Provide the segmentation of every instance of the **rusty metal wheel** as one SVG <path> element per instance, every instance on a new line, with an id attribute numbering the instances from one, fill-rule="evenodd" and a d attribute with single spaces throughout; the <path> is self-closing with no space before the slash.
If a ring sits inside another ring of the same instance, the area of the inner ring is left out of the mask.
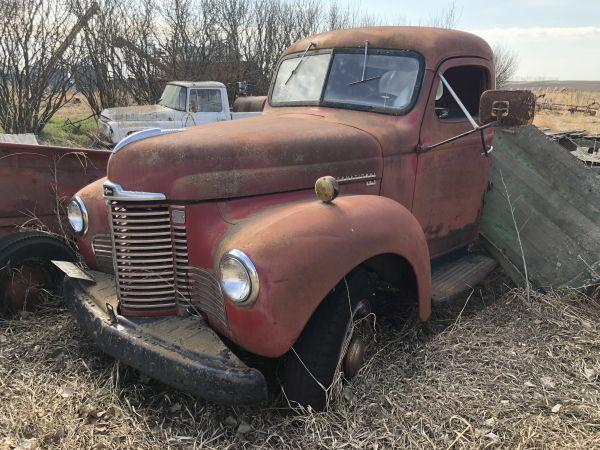
<path id="1" fill-rule="evenodd" d="M 24 232 L 10 235 L 0 239 L 0 313 L 10 315 L 22 310 L 31 310 L 43 303 L 59 284 L 61 274 L 51 263 L 51 259 L 74 261 L 76 256 L 72 249 L 62 240 L 46 233 L 38 232 Z"/>
<path id="2" fill-rule="evenodd" d="M 352 322 L 352 326 L 350 326 L 346 335 L 344 346 L 345 351 L 341 355 L 339 367 L 343 370 L 344 376 L 349 381 L 357 375 L 363 364 L 366 351 L 369 344 L 373 340 L 375 328 L 374 327 L 374 318 L 369 300 L 363 299 L 356 306 L 353 311 Z"/>

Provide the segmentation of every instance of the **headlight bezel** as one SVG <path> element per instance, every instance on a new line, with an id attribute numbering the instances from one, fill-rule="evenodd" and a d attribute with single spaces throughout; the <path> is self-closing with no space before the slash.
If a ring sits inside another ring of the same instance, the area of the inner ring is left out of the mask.
<path id="1" fill-rule="evenodd" d="M 222 291 L 232 303 L 238 306 L 250 306 L 255 302 L 258 296 L 260 285 L 258 273 L 256 267 L 247 255 L 243 252 L 237 249 L 233 249 L 223 254 L 219 263 L 219 282 Z M 247 274 L 249 283 L 249 293 L 242 299 L 237 299 L 227 292 L 226 284 L 224 281 L 223 272 L 223 264 L 228 261 L 232 261 L 240 265 L 241 267 Z"/>
<path id="2" fill-rule="evenodd" d="M 87 233 L 88 229 L 89 218 L 87 210 L 83 201 L 79 196 L 73 196 L 67 207 L 67 217 L 72 230 L 81 236 L 85 235 Z M 81 219 L 82 223 L 81 230 L 77 230 L 72 221 L 70 215 L 69 210 L 72 205 L 76 205 L 81 215 Z"/>

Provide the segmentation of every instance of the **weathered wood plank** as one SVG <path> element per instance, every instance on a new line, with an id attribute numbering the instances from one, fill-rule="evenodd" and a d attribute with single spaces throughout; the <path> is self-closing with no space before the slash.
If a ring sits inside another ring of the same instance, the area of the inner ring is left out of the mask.
<path id="1" fill-rule="evenodd" d="M 588 282 L 599 281 L 600 263 L 600 177 L 533 126 L 515 132 L 497 131 L 494 144 L 495 150 L 490 173 L 492 188 L 486 197 L 480 233 L 494 247 L 493 252 L 500 262 L 515 279 L 523 280 L 515 269 L 523 273 L 522 258 L 507 199 L 508 191 L 515 211 L 515 217 L 520 233 L 530 279 L 536 287 L 554 287 L 563 286 L 580 287 Z"/>

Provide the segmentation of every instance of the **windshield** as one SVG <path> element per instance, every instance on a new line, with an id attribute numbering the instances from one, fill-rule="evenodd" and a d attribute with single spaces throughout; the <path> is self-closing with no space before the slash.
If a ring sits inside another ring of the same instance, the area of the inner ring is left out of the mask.
<path id="1" fill-rule="evenodd" d="M 159 101 L 160 105 L 173 109 L 181 111 L 186 111 L 186 88 L 176 85 L 171 84 L 167 84 Z"/>
<path id="2" fill-rule="evenodd" d="M 364 53 L 345 53 L 338 50 L 331 53 L 300 56 L 284 60 L 280 65 L 275 81 L 271 97 L 271 104 L 275 106 L 299 104 L 316 104 L 386 112 L 397 112 L 405 109 L 411 104 L 419 76 L 420 68 L 419 60 L 414 56 L 402 56 L 388 52 L 370 51 L 365 58 Z"/>

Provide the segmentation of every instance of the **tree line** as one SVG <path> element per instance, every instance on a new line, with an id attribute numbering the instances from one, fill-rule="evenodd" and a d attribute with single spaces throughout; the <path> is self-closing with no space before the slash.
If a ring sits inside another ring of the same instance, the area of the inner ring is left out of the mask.
<path id="1" fill-rule="evenodd" d="M 272 72 L 281 52 L 294 42 L 309 35 L 328 30 L 365 26 L 406 24 L 406 18 L 373 16 L 357 8 L 316 0 L 3 0 L 0 4 L 0 128 L 9 133 L 31 132 L 38 133 L 56 112 L 77 93 L 82 94 L 96 118 L 104 108 L 139 103 L 156 103 L 166 81 L 177 80 L 202 81 L 214 80 L 224 82 L 232 99 L 237 81 L 246 80 L 253 94 L 266 94 Z M 451 5 L 427 18 L 422 24 L 453 28 L 457 18 L 456 7 Z"/>

